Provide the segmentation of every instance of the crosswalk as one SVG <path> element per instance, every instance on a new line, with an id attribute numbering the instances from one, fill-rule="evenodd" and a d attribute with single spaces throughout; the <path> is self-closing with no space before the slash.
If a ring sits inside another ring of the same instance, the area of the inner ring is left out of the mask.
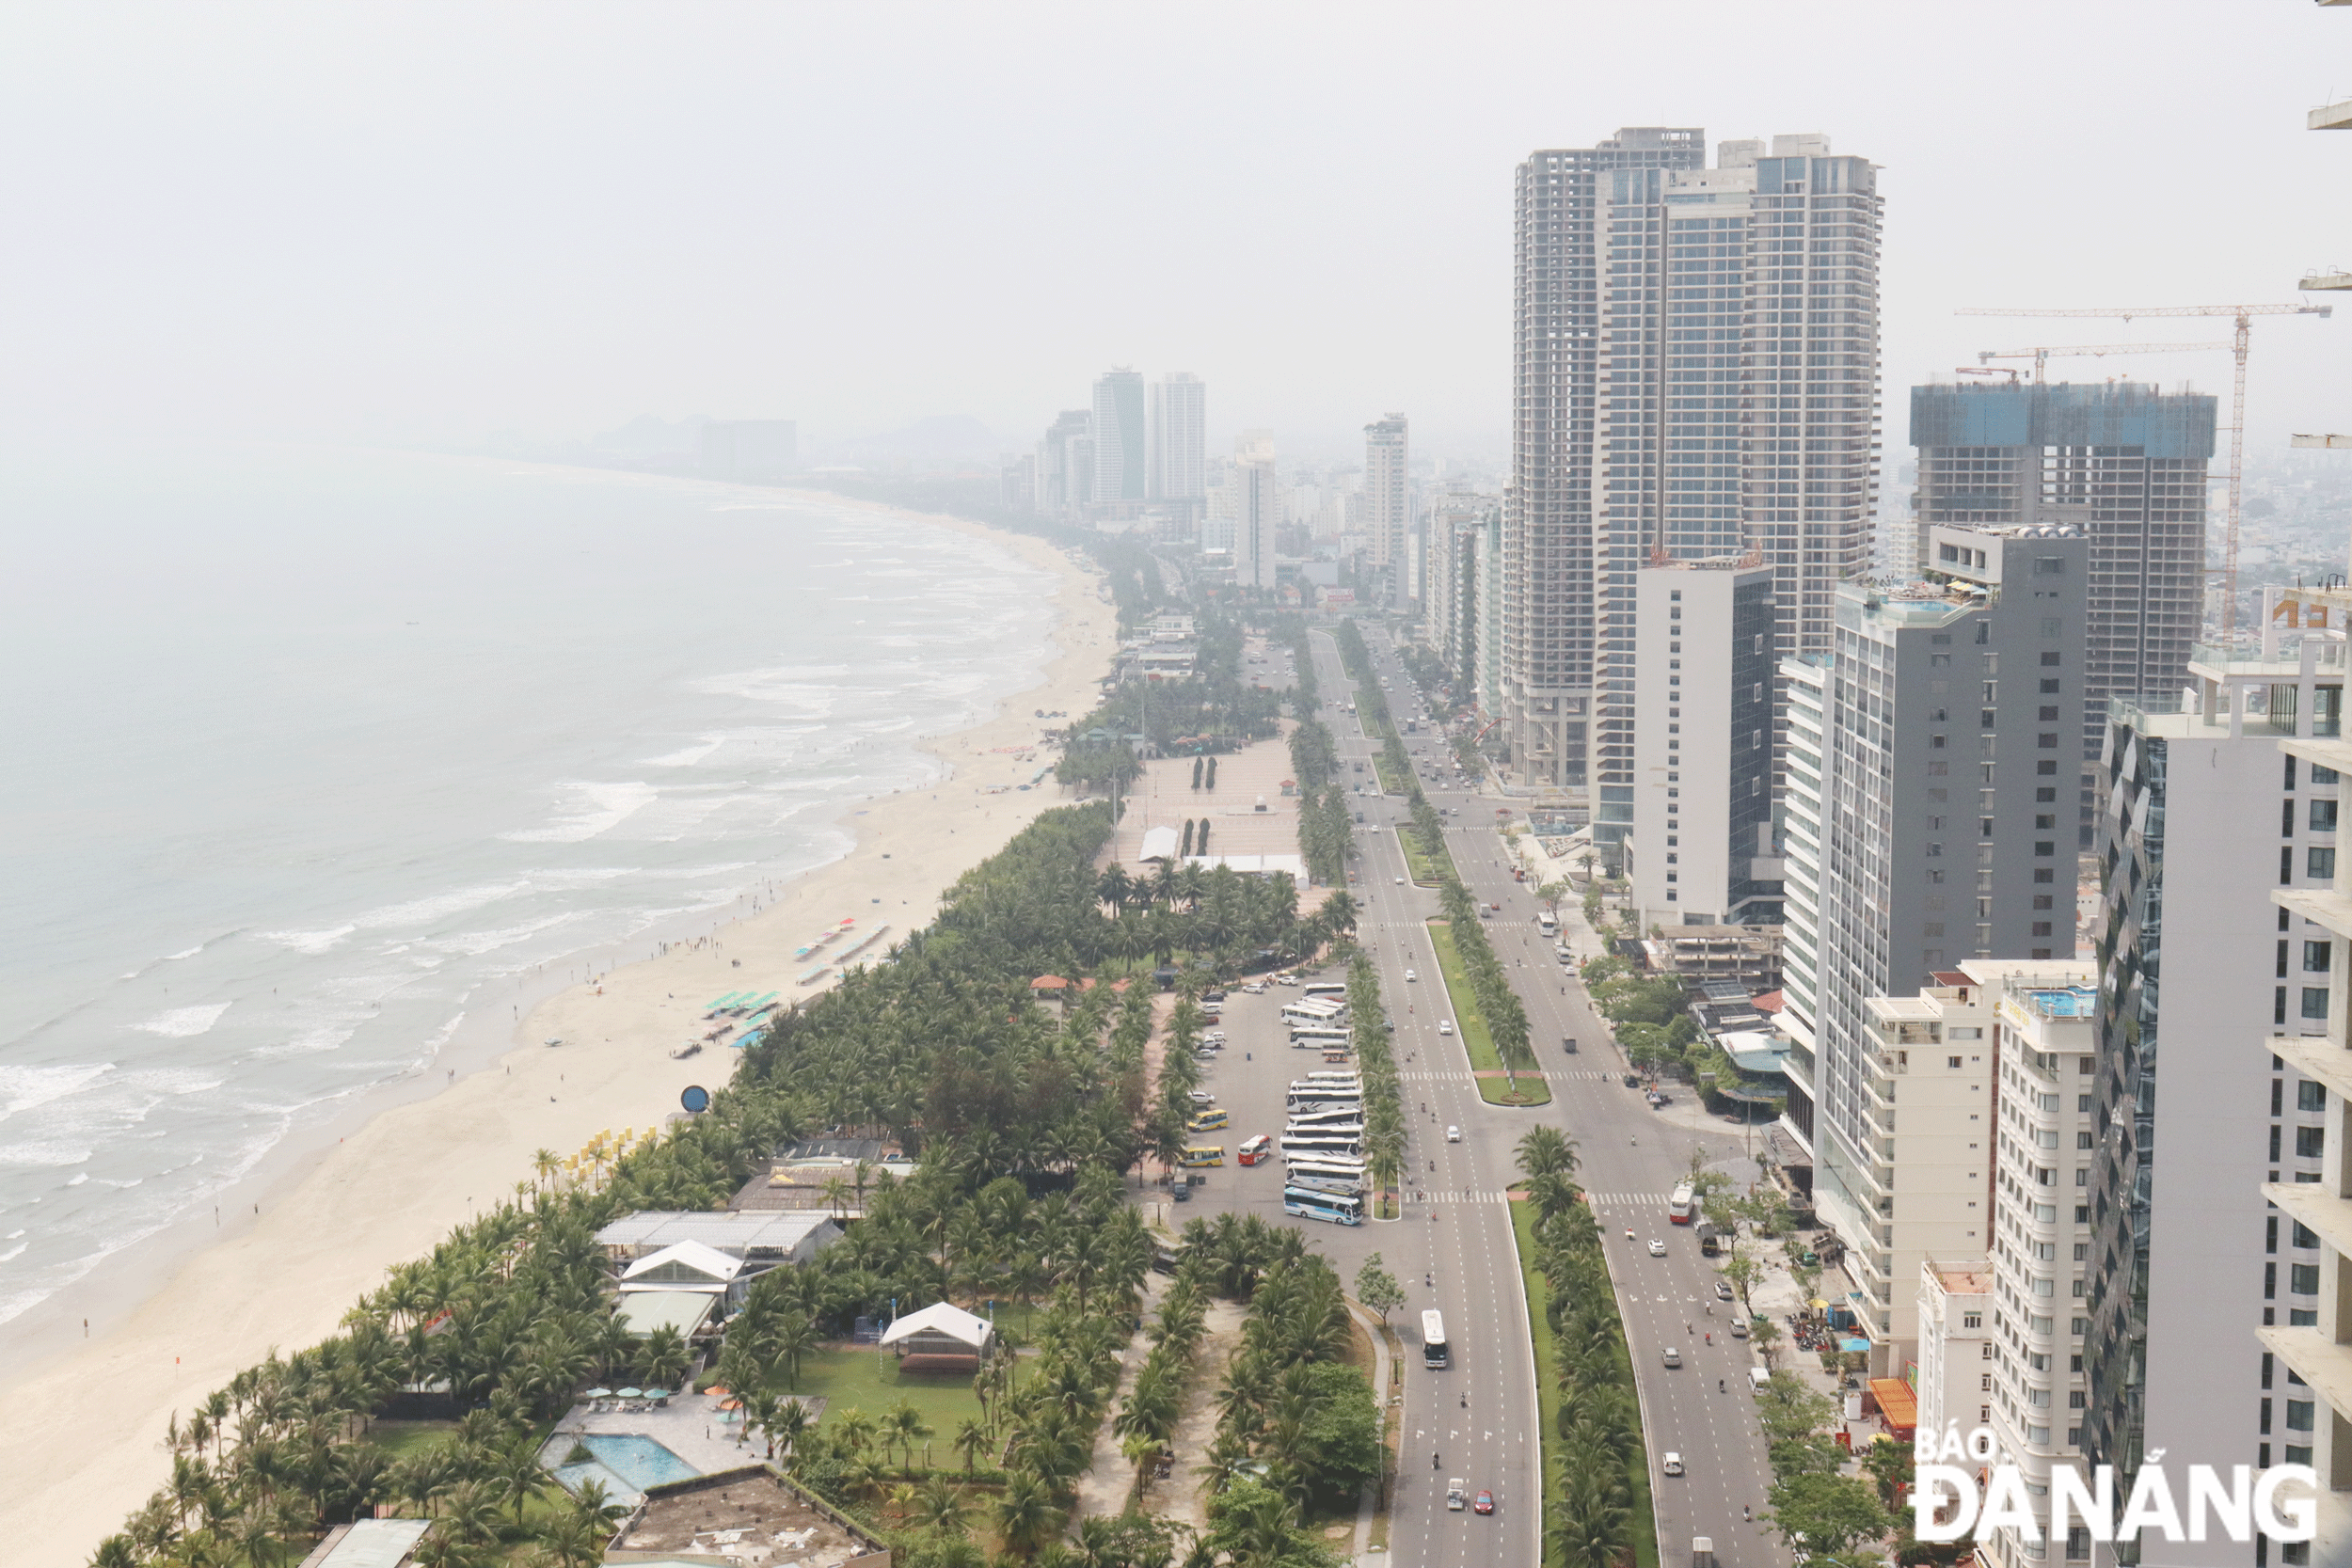
<path id="1" fill-rule="evenodd" d="M 1508 1192 L 1502 1190 L 1444 1190 L 1408 1189 L 1408 1203 L 1423 1204 L 1501 1203 L 1508 1200 Z"/>
<path id="2" fill-rule="evenodd" d="M 1520 1072 L 1517 1075 L 1522 1079 L 1541 1079 L 1550 1082 L 1587 1081 L 1608 1081 L 1616 1075 L 1605 1070 L 1594 1069 L 1572 1069 L 1544 1072 Z M 1475 1074 L 1461 1070 L 1452 1071 L 1408 1070 L 1397 1074 L 1401 1083 L 1466 1083 L 1475 1081 Z"/>
<path id="3" fill-rule="evenodd" d="M 1671 1194 L 1662 1192 L 1588 1192 L 1586 1196 L 1595 1208 L 1663 1206 L 1668 1203 Z"/>

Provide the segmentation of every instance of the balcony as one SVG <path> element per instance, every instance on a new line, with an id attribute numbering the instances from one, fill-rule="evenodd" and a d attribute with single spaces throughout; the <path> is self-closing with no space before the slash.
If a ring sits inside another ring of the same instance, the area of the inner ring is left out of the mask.
<path id="1" fill-rule="evenodd" d="M 2323 887 L 2274 888 L 2271 892 L 2272 902 L 2319 924 L 2339 937 L 2352 937 L 2352 897 Z M 2340 749 L 2352 751 L 2352 746 Z"/>
<path id="2" fill-rule="evenodd" d="M 2275 1037 L 2262 1042 L 2298 1073 L 2326 1085 L 2339 1096 L 2352 1099 L 2352 1052 L 2329 1043 L 2324 1037 L 2301 1039 Z M 2314 1194 L 2322 1190 L 2313 1184 L 2295 1186 L 2295 1192 Z M 2352 1244 L 2338 1249 L 2352 1255 Z"/>
<path id="3" fill-rule="evenodd" d="M 2286 1363 L 2337 1414 L 2352 1410 L 2352 1346 L 2333 1343 L 2316 1327 L 2258 1327 L 2258 1341 Z"/>
<path id="4" fill-rule="evenodd" d="M 2313 131 L 2352 129 L 2352 101 L 2345 101 L 2307 111 L 2307 129 Z"/>
<path id="5" fill-rule="evenodd" d="M 2352 1200 L 2330 1196 L 2317 1183 L 2265 1183 L 2261 1189 L 2265 1199 L 2320 1236 L 2327 1245 L 2340 1254 L 2352 1255 Z"/>

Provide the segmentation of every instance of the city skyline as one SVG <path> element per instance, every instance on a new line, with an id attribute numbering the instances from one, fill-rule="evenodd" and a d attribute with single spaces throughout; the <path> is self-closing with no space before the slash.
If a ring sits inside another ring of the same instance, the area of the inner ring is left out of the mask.
<path id="1" fill-rule="evenodd" d="M 1378 410 L 1410 408 L 1419 451 L 1472 454 L 1507 447 L 1510 169 L 1533 149 L 1578 144 L 1616 125 L 1691 124 L 1713 141 L 1820 129 L 1886 170 L 1886 384 L 1910 386 L 1990 350 L 2049 341 L 2178 340 L 2163 325 L 1955 319 L 1962 306 L 2163 305 L 2288 297 L 2296 272 L 2352 259 L 2352 231 L 2323 190 L 2335 156 L 2300 126 L 2299 106 L 2328 101 L 2338 29 L 2302 0 L 2234 8 L 2225 69 L 2215 69 L 2210 7 L 2141 7 L 2125 27 L 2106 11 L 1995 3 L 1904 56 L 1883 8 L 1845 3 L 1712 19 L 1709 50 L 1677 64 L 1670 91 L 1631 71 L 1595 83 L 1569 111 L 1543 85 L 1554 53 L 1633 50 L 1648 24 L 1619 10 L 1478 7 L 1399 55 L 1376 26 L 1324 27 L 1311 12 L 1252 20 L 1257 43 L 1242 56 L 1120 18 L 1013 29 L 942 9 L 926 27 L 725 8 L 682 26 L 583 8 L 555 45 L 524 18 L 467 15 L 467 58 L 437 49 L 430 7 L 390 24 L 321 12 L 290 31 L 235 6 L 156 20 L 143 50 L 122 53 L 96 17 L 26 9 L 0 25 L 0 111 L 14 141 L 53 150 L 5 176 L 14 204 L 51 214 L 5 263 L 17 293 L 45 300 L 0 375 L 0 416 L 18 427 L 185 430 L 428 444 L 581 435 L 647 413 L 797 420 L 811 448 L 957 412 L 1022 441 L 1069 405 L 1065 366 L 1185 364 L 1221 389 L 1205 450 L 1267 426 L 1302 457 L 1340 451 Z M 2352 392 L 2329 373 L 2343 323 L 2259 328 L 2249 419 L 2257 451 L 2296 427 L 2352 428 Z M 1391 203 L 1404 187 L 1419 204 L 1377 268 L 1334 213 Z M 1218 137 L 1132 108 L 1199 83 L 1240 117 Z M 2128 243 L 2186 186 L 2217 190 L 2216 223 L 2160 245 Z M 2134 374 L 2222 390 L 2226 359 L 2187 354 L 2135 360 Z M 1987 169 L 2029 169 L 2058 153 L 2096 180 L 1986 180 Z M 592 85 L 636 71 L 660 80 L 620 115 Z M 1034 99 L 1103 128 L 1073 152 Z M 2177 110 L 2152 128 L 2113 110 L 2164 89 Z M 970 236 L 947 270 L 919 236 L 942 226 Z M 1327 156 L 1341 135 L 1398 151 L 1357 166 Z M 1228 252 L 1237 231 L 1285 264 L 1244 268 Z M 1188 206 L 1221 216 L 1195 230 L 1167 220 Z M 743 203 L 747 179 L 776 185 L 779 200 Z M 1884 67 L 1900 57 L 1907 90 L 1888 92 Z"/>

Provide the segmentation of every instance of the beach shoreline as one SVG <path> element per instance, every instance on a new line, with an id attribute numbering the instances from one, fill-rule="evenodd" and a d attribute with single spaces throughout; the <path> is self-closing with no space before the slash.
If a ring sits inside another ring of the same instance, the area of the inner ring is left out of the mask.
<path id="1" fill-rule="evenodd" d="M 943 770 L 939 784 L 851 802 L 835 820 L 848 848 L 758 895 L 755 912 L 735 905 L 569 958 L 596 980 L 537 974 L 469 1005 L 471 1049 L 454 1043 L 424 1071 L 364 1096 L 269 1177 L 245 1184 L 216 1240 L 142 1275 L 133 1261 L 100 1274 L 119 1307 L 80 1339 L 82 1309 L 67 1294 L 42 1306 L 37 1343 L 0 1378 L 0 1456 L 14 1481 L 0 1509 L 13 1560 L 76 1565 L 167 1478 L 166 1422 L 273 1349 L 286 1354 L 321 1339 L 393 1263 L 428 1252 L 452 1227 L 531 1180 L 535 1148 L 568 1156 L 602 1132 L 660 1127 L 689 1084 L 719 1087 L 735 1067 L 724 1038 L 680 1061 L 671 1047 L 708 1032 L 700 1016 L 708 999 L 746 988 L 803 1001 L 834 983 L 795 984 L 817 958 L 794 959 L 794 950 L 848 916 L 859 934 L 890 927 L 861 958 L 872 957 L 933 917 L 938 895 L 1063 794 L 1052 784 L 1021 791 L 1051 758 L 1036 744 L 1057 724 L 1035 710 L 1080 716 L 1093 706 L 1115 647 L 1115 617 L 1094 574 L 1042 539 L 828 494 L 779 492 L 980 535 L 1055 577 L 1052 653 L 1036 681 L 1005 696 L 978 723 L 920 741 Z M 520 1011 L 519 1022 L 494 1020 L 501 1003 Z"/>

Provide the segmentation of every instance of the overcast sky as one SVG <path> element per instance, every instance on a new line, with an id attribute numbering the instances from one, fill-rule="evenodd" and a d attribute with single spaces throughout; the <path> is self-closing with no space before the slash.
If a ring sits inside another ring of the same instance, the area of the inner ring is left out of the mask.
<path id="1" fill-rule="evenodd" d="M 1507 451 L 1512 168 L 1532 148 L 1587 145 L 1623 124 L 1700 125 L 1715 140 L 1805 130 L 1883 165 L 1889 453 L 1902 438 L 1902 388 L 1991 346 L 2226 337 L 2227 323 L 1972 322 L 1957 305 L 2138 305 L 2291 300 L 2306 268 L 2352 261 L 2352 136 L 2303 131 L 2308 107 L 2352 94 L 2352 13 L 2296 0 L 1877 0 L 1165 4 L 392 4 L 139 6 L 20 2 L 0 9 L 1 416 L 20 429 L 171 430 L 413 440 L 585 434 L 639 414 L 796 418 L 820 437 L 885 430 L 930 414 L 969 414 L 1021 443 L 1109 364 L 1196 371 L 1209 383 L 1213 440 L 1265 424 L 1288 451 L 1343 453 L 1382 410 L 1406 410 L 1422 451 Z M 2297 429 L 2352 430 L 2352 310 L 2257 325 L 2249 428 L 2261 448 Z M 2122 371 L 2227 392 L 2225 355 L 2076 362 L 2078 376 Z"/>

